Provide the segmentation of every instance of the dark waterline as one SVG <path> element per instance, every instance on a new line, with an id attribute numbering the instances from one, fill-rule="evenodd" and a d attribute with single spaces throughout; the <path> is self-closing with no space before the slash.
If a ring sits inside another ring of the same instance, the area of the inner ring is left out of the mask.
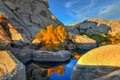
<path id="1" fill-rule="evenodd" d="M 58 76 L 57 72 L 55 72 L 50 76 L 50 80 L 70 80 L 73 69 L 77 62 L 77 60 L 70 60 L 70 62 L 69 63 L 65 65 L 64 70 L 64 74 L 60 76 Z"/>

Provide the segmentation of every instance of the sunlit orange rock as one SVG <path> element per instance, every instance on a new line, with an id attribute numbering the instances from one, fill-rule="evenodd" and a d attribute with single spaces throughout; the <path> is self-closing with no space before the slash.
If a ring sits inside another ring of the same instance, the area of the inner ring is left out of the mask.
<path id="1" fill-rule="evenodd" d="M 70 24 L 67 26 L 74 27 L 76 25 L 80 24 L 82 22 L 75 22 L 77 23 Z"/>
<path id="2" fill-rule="evenodd" d="M 12 58 L 11 60 L 11 58 L 7 51 L 0 51 L 0 78 L 4 76 L 5 74 L 9 74 L 13 71 L 12 70 L 16 68 L 16 64 L 13 60 Z"/>
<path id="3" fill-rule="evenodd" d="M 57 20 L 56 19 L 54 15 L 51 15 L 51 17 L 53 20 Z"/>
<path id="4" fill-rule="evenodd" d="M 23 38 L 21 34 L 16 30 L 14 26 L 13 26 L 9 23 L 8 22 L 7 27 L 8 27 L 11 34 L 12 41 L 13 40 L 23 40 Z"/>
<path id="5" fill-rule="evenodd" d="M 69 33 L 70 40 L 71 38 L 73 42 L 76 43 L 88 44 L 91 43 L 91 44 L 94 43 L 92 44 L 96 43 L 96 41 L 84 35 L 84 36 L 79 35 L 75 35 L 75 37 L 72 37 L 71 33 L 70 35 Z"/>
<path id="6" fill-rule="evenodd" d="M 80 58 L 77 64 L 81 65 L 85 65 L 100 66 L 120 66 L 120 60 L 119 62 L 120 58 L 120 45 L 105 45 L 107 46 L 102 46 L 98 48 L 92 50 L 88 52 Z"/>
<path id="7" fill-rule="evenodd" d="M 2 25 L 3 25 L 8 18 L 8 17 L 4 15 L 5 14 L 0 12 L 0 41 L 4 42 L 5 43 L 9 43 L 10 41 L 10 39 L 8 35 L 5 31 Z M 1 44 L 1 43 L 0 42 L 0 44 Z"/>
<path id="8" fill-rule="evenodd" d="M 14 26 L 12 26 L 10 23 L 6 23 L 6 25 L 5 26 L 0 26 L 1 29 L 0 30 L 3 30 L 1 31 L 2 34 L 4 33 L 4 35 L 8 36 L 8 34 L 5 32 L 5 30 L 3 29 L 3 27 L 7 27 L 9 30 L 10 31 L 10 35 L 11 35 L 12 40 L 23 40 L 22 35 L 15 28 Z M 0 23 L 1 25 L 5 23 L 6 20 L 9 18 L 2 13 L 0 13 Z M 6 38 L 5 36 L 4 38 Z M 4 32 L 3 31 L 4 31 Z M 3 33 L 2 33 L 3 32 Z"/>
<path id="9" fill-rule="evenodd" d="M 32 42 L 32 44 L 40 44 L 41 41 L 37 39 L 34 39 Z"/>

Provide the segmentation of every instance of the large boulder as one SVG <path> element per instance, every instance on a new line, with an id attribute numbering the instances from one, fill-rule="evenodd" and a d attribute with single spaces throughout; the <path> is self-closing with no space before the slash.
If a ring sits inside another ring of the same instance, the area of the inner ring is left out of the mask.
<path id="1" fill-rule="evenodd" d="M 120 78 L 120 61 L 119 63 L 120 56 L 119 51 L 120 53 L 120 45 L 106 45 L 108 46 L 103 46 L 92 50 L 88 52 L 80 58 L 75 67 L 74 68 L 72 75 L 71 80 L 119 80 Z"/>
<path id="2" fill-rule="evenodd" d="M 69 61 L 71 58 L 71 53 L 69 51 L 63 50 L 61 50 L 56 52 L 50 51 L 34 51 L 33 54 L 33 61 L 38 61 L 43 62 L 41 61 L 54 62 L 62 62 Z"/>
<path id="3" fill-rule="evenodd" d="M 6 51 L 0 51 L 0 80 L 21 80 L 22 77 L 22 80 L 26 80 L 25 66 L 14 57 L 10 52 Z"/>
<path id="4" fill-rule="evenodd" d="M 50 12 L 48 8 L 49 8 L 47 1 L 48 0 L 0 0 L 0 12 L 2 12 L 6 14 L 6 17 L 7 15 L 9 19 L 8 22 L 13 25 L 22 36 L 24 41 L 27 42 L 31 42 L 31 41 L 34 37 L 37 32 L 41 29 L 45 29 L 47 25 L 51 24 L 55 26 L 62 25 L 63 25 L 58 19 L 54 17 L 52 13 Z"/>
<path id="5" fill-rule="evenodd" d="M 25 64 L 26 63 L 32 61 L 32 55 L 34 50 L 33 49 L 25 48 L 25 47 L 21 49 L 17 48 L 12 48 L 11 51 L 17 59 L 21 61 L 21 62 Z"/>
<path id="6" fill-rule="evenodd" d="M 25 47 L 21 49 L 16 48 L 12 48 L 11 51 L 15 56 L 17 58 L 23 63 L 25 64 L 29 62 L 33 63 L 32 62 L 34 63 L 35 62 L 43 62 L 41 61 L 46 62 L 46 61 L 49 62 L 62 62 L 69 61 L 71 58 L 71 54 L 72 56 L 71 52 L 64 50 L 55 51 L 37 50 L 26 48 Z"/>
<path id="7" fill-rule="evenodd" d="M 26 69 L 27 77 L 28 80 L 50 80 L 48 76 L 47 75 L 47 68 L 46 70 L 42 70 L 40 66 L 32 63 L 33 64 L 29 64 L 26 68 L 28 69 Z"/>
<path id="8" fill-rule="evenodd" d="M 97 45 L 96 41 L 92 39 L 85 35 L 84 36 L 71 33 L 69 33 L 69 37 L 72 41 L 72 42 L 76 44 L 78 48 L 82 49 L 86 49 L 87 50 L 92 49 L 97 47 Z"/>

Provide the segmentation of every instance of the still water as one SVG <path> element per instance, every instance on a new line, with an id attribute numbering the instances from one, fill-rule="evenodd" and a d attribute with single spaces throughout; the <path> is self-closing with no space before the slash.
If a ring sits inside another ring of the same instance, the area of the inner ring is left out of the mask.
<path id="1" fill-rule="evenodd" d="M 71 59 L 73 60 L 69 60 L 71 61 L 63 67 L 64 73 L 61 75 L 60 76 L 58 72 L 60 71 L 56 72 L 53 72 L 50 77 L 50 80 L 70 80 L 73 69 L 77 62 L 77 60 Z"/>

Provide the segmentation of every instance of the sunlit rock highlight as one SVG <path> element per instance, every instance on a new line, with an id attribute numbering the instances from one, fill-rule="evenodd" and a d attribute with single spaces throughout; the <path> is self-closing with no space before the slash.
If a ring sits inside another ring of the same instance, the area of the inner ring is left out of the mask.
<path id="1" fill-rule="evenodd" d="M 80 58 L 78 62 L 78 64 L 83 65 L 91 65 L 94 66 L 92 65 L 97 66 L 120 66 L 120 61 L 119 63 L 120 57 L 120 45 L 106 45 L 108 46 L 103 46 L 92 50 L 87 53 Z"/>

